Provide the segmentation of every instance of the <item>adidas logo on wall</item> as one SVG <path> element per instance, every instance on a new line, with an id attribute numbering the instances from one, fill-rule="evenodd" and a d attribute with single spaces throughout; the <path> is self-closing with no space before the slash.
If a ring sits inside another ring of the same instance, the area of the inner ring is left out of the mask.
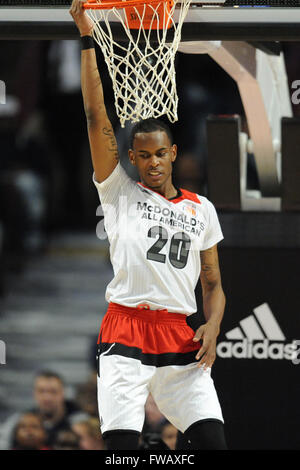
<path id="1" fill-rule="evenodd" d="M 239 322 L 240 326 L 228 331 L 225 335 L 229 341 L 224 341 L 217 344 L 217 355 L 222 358 L 229 358 L 248 359 L 252 358 L 261 359 L 283 359 L 292 360 L 295 364 L 298 363 L 296 358 L 299 345 L 299 341 L 295 340 L 287 344 L 285 336 L 280 327 L 268 304 L 264 303 L 253 310 L 254 314 L 247 317 Z"/>

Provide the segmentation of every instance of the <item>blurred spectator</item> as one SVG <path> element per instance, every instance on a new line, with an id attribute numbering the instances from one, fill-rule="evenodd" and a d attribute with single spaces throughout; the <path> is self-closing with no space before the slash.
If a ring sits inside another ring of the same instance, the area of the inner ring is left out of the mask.
<path id="1" fill-rule="evenodd" d="M 79 450 L 79 440 L 77 435 L 71 430 L 63 430 L 65 431 L 60 431 L 57 435 L 53 444 L 53 450 Z"/>
<path id="2" fill-rule="evenodd" d="M 28 412 L 23 415 L 18 422 L 14 431 L 13 439 L 12 450 L 50 450 L 50 448 L 46 446 L 47 436 L 45 429 L 44 429 L 41 417 L 37 414 Z"/>
<path id="3" fill-rule="evenodd" d="M 94 417 L 98 417 L 97 389 L 97 373 L 95 370 L 90 376 L 89 380 L 85 383 L 79 386 L 77 390 L 76 401 L 77 406 L 84 412 L 88 414 L 89 416 Z"/>
<path id="4" fill-rule="evenodd" d="M 100 424 L 99 419 L 95 418 L 90 418 L 90 419 L 76 423 L 72 427 L 73 431 L 76 433 L 79 438 L 79 445 L 81 450 L 106 450 L 106 448 L 102 436 L 100 429 Z"/>
<path id="5" fill-rule="evenodd" d="M 161 432 L 161 437 L 164 442 L 168 447 L 171 450 L 175 450 L 178 431 L 170 422 L 166 422 L 162 427 Z"/>
<path id="6" fill-rule="evenodd" d="M 156 433 L 160 434 L 161 429 L 162 425 L 166 422 L 166 418 L 162 415 L 157 406 L 151 394 L 149 394 L 145 406 L 145 421 L 143 429 L 143 434 L 152 433 Z"/>
<path id="7" fill-rule="evenodd" d="M 58 433 L 63 430 L 70 430 L 73 423 L 80 420 L 87 419 L 87 414 L 83 413 L 73 401 L 65 399 L 64 392 L 64 385 L 60 376 L 52 372 L 45 371 L 37 374 L 34 384 L 34 397 L 36 404 L 35 408 L 29 411 L 34 412 L 39 414 L 41 418 L 48 435 L 47 444 L 51 446 L 55 440 Z M 20 417 L 18 412 L 7 419 L 7 421 L 1 426 L 0 437 L 0 449 L 7 449 L 11 447 L 13 430 Z"/>
<path id="8" fill-rule="evenodd" d="M 44 371 L 40 373 L 35 380 L 34 395 L 37 405 L 45 426 L 48 432 L 50 445 L 54 441 L 56 434 L 61 430 L 66 429 L 70 429 L 71 423 L 76 419 L 82 419 L 83 414 L 77 405 L 70 400 L 66 400 L 64 394 L 64 385 L 60 376 L 51 372 Z"/>

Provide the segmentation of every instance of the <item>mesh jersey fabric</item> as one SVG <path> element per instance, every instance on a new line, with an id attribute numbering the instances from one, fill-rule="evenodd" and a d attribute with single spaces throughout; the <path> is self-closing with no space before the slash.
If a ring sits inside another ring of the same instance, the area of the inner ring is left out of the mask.
<path id="1" fill-rule="evenodd" d="M 170 200 L 143 185 L 131 180 L 119 162 L 112 173 L 102 183 L 98 183 L 93 173 L 93 181 L 98 191 L 104 218 L 104 226 L 110 245 L 110 254 L 114 275 L 106 290 L 106 301 L 130 307 L 136 307 L 144 302 L 152 309 L 166 309 L 170 311 L 189 315 L 197 311 L 195 289 L 201 271 L 200 250 L 206 250 L 219 242 L 224 238 L 214 205 L 206 197 L 181 189 L 180 197 Z"/>

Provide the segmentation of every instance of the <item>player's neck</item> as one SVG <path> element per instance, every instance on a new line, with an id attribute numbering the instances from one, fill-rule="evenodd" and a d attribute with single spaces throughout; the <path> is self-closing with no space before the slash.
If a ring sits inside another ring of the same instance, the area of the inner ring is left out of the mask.
<path id="1" fill-rule="evenodd" d="M 162 187 L 154 188 L 149 188 L 156 192 L 160 194 L 167 199 L 173 199 L 178 195 L 178 191 L 172 183 L 171 186 L 167 188 Z"/>
<path id="2" fill-rule="evenodd" d="M 170 182 L 166 182 L 164 185 L 157 187 L 152 187 L 148 186 L 144 183 L 142 183 L 150 189 L 160 194 L 167 199 L 171 199 L 176 198 L 176 197 L 178 194 L 178 190 L 173 184 L 171 180 Z"/>
<path id="3" fill-rule="evenodd" d="M 175 198 L 178 194 L 178 191 L 176 187 L 172 184 L 170 189 L 166 195 L 165 193 L 164 197 L 168 198 L 166 199 L 171 199 Z"/>

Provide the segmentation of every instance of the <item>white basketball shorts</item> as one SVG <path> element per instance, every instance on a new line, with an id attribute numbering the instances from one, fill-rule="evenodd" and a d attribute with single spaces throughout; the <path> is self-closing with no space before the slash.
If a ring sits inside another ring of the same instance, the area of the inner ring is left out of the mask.
<path id="1" fill-rule="evenodd" d="M 127 430 L 142 431 L 145 417 L 145 403 L 150 392 L 158 407 L 167 420 L 182 432 L 198 420 L 213 419 L 223 421 L 222 412 L 211 375 L 211 370 L 198 368 L 195 356 L 200 347 L 198 342 L 193 342 L 194 332 L 187 324 L 185 314 L 171 313 L 166 310 L 135 309 L 111 303 L 102 322 L 98 342 L 99 347 L 98 400 L 99 414 L 102 434 L 114 430 Z"/>

